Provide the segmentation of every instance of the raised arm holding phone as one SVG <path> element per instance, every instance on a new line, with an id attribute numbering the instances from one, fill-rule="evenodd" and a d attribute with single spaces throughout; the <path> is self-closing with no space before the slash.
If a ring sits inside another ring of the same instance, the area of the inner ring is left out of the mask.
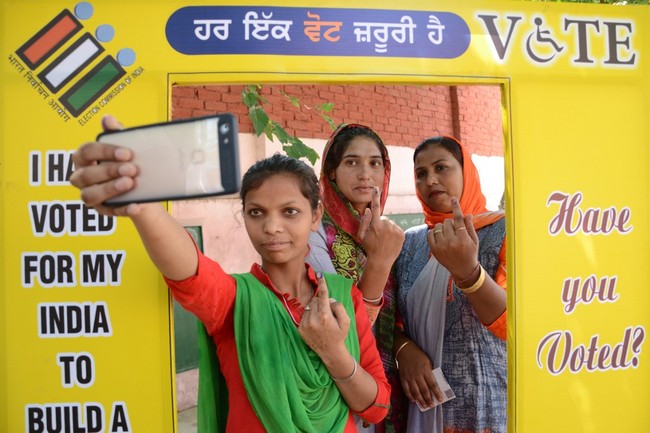
<path id="1" fill-rule="evenodd" d="M 134 188 L 138 183 L 139 167 L 132 162 L 133 151 L 107 143 L 90 142 L 80 147 L 72 157 L 76 167 L 70 182 L 80 190 L 83 202 L 105 215 L 128 216 L 134 224 L 151 259 L 164 276 L 175 298 L 203 322 L 216 344 L 219 361 L 230 394 L 227 432 L 302 431 L 313 432 L 332 431 L 355 432 L 353 413 L 370 422 L 378 422 L 386 415 L 390 389 L 386 380 L 360 292 L 350 280 L 331 274 L 316 274 L 305 262 L 310 232 L 318 227 L 322 213 L 317 180 L 312 169 L 300 161 L 278 154 L 257 162 L 244 174 L 240 193 L 246 232 L 263 261 L 244 274 L 227 274 L 220 265 L 198 251 L 189 234 L 157 203 L 105 206 L 105 201 Z M 118 129 L 122 126 L 111 116 L 104 119 L 105 129 Z"/>

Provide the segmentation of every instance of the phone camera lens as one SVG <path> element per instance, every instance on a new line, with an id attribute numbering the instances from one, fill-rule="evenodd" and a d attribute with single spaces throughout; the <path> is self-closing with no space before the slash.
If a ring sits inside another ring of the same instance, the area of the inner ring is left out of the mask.
<path id="1" fill-rule="evenodd" d="M 224 123 L 220 125 L 220 130 L 221 134 L 225 135 L 229 133 L 230 129 L 230 128 L 229 124 L 225 123 Z"/>

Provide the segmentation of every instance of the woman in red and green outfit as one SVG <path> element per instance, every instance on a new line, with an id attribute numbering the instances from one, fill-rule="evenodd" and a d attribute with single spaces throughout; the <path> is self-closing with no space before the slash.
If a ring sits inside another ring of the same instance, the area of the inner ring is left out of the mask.
<path id="1" fill-rule="evenodd" d="M 245 226 L 250 239 L 261 258 L 261 264 L 253 264 L 249 273 L 229 275 L 218 264 L 201 253 L 185 230 L 158 204 L 133 204 L 116 208 L 102 206 L 103 201 L 133 188 L 138 171 L 128 150 L 92 141 L 79 148 L 73 157 L 76 169 L 70 182 L 80 189 L 83 201 L 103 214 L 129 217 L 134 224 L 152 260 L 164 276 L 175 298 L 201 320 L 216 344 L 219 362 L 228 390 L 227 432 L 356 432 L 354 414 L 371 423 L 379 422 L 387 414 L 390 391 L 376 347 L 361 293 L 350 280 L 334 274 L 317 274 L 305 263 L 310 232 L 317 229 L 322 214 L 317 181 L 312 169 L 300 161 L 278 154 L 254 164 L 243 177 L 241 193 Z M 118 121 L 110 117 L 105 119 L 107 129 L 120 128 Z"/>

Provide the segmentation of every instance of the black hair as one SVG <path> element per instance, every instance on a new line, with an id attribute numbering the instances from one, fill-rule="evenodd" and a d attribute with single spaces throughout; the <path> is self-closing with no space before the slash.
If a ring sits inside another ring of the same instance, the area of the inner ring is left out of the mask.
<path id="1" fill-rule="evenodd" d="M 282 174 L 287 174 L 295 176 L 299 184 L 299 188 L 303 195 L 309 200 L 312 210 L 316 210 L 320 200 L 320 193 L 318 184 L 318 180 L 312 168 L 302 161 L 277 153 L 269 157 L 258 161 L 247 170 L 242 179 L 242 183 L 240 191 L 240 197 L 244 206 L 246 195 L 250 190 L 260 187 L 263 182 L 273 175 Z"/>
<path id="2" fill-rule="evenodd" d="M 423 141 L 415 148 L 413 156 L 413 162 L 415 163 L 416 158 L 419 153 L 429 147 L 434 147 L 439 146 L 443 147 L 450 152 L 463 168 L 463 158 L 462 151 L 458 143 L 453 139 L 449 137 L 441 136 L 428 138 Z"/>
<path id="3" fill-rule="evenodd" d="M 353 139 L 357 137 L 366 137 L 374 141 L 380 151 L 385 165 L 388 163 L 388 151 L 382 139 L 370 128 L 360 125 L 353 124 L 342 128 L 334 138 L 323 165 L 323 172 L 327 175 L 335 171 L 338 167 L 348 146 Z"/>

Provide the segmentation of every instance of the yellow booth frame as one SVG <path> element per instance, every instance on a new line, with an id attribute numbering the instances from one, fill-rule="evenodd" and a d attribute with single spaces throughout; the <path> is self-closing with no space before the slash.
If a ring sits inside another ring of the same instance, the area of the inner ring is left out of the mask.
<path id="1" fill-rule="evenodd" d="M 650 319 L 650 180 L 650 7 L 477 0 L 454 2 L 406 0 L 402 2 L 328 1 L 315 7 L 300 1 L 250 3 L 217 1 L 53 2 L 3 2 L 1 46 L 5 60 L 1 71 L 0 239 L 0 432 L 28 431 L 28 415 L 58 408 L 69 416 L 100 417 L 107 431 L 176 432 L 172 300 L 128 222 L 103 218 L 82 206 L 77 191 L 68 184 L 71 151 L 100 132 L 102 115 L 111 113 L 131 125 L 170 120 L 172 85 L 295 83 L 497 85 L 502 89 L 507 224 L 509 432 L 650 431 L 650 372 L 645 347 L 645 329 Z M 208 11 L 227 17 L 253 10 L 303 17 L 291 23 L 299 30 L 310 15 L 334 13 L 344 25 L 392 23 L 397 32 L 383 42 L 367 27 L 366 38 L 340 47 L 323 38 L 306 45 L 288 37 L 288 26 L 265 40 L 259 27 L 240 43 L 228 43 L 225 19 L 189 26 L 197 38 L 214 38 L 212 46 L 197 51 L 177 29 Z M 415 25 L 403 17 L 428 16 L 430 37 L 416 40 Z M 80 326 L 57 329 L 51 322 L 57 313 L 80 317 Z M 34 217 L 59 208 L 66 219 L 43 227 Z M 441 20 L 454 44 L 445 45 L 441 35 Z M 86 56 L 74 63 L 72 53 Z"/>

